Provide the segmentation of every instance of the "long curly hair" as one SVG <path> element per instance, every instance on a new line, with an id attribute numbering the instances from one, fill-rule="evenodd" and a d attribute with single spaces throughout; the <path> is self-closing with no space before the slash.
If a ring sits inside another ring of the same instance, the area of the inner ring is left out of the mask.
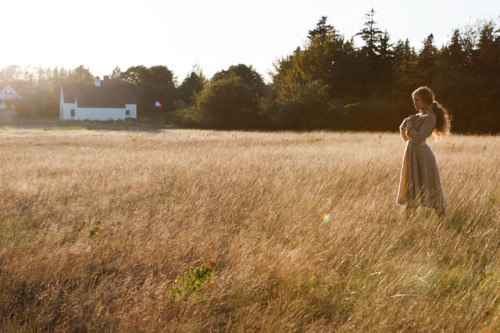
<path id="1" fill-rule="evenodd" d="M 426 86 L 421 86 L 415 90 L 412 94 L 412 96 L 418 95 L 422 100 L 426 104 L 431 106 L 436 115 L 436 126 L 433 132 L 435 135 L 443 137 L 450 134 L 451 124 L 451 117 L 449 113 L 445 107 L 435 100 L 434 94 L 432 90 Z"/>

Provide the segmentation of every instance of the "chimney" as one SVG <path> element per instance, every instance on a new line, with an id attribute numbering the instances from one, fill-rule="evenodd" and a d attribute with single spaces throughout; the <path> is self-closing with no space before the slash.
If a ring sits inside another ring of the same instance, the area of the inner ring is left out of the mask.
<path id="1" fill-rule="evenodd" d="M 97 77 L 99 76 L 95 77 L 95 85 L 96 87 L 100 87 L 101 85 L 101 81 L 99 77 Z"/>

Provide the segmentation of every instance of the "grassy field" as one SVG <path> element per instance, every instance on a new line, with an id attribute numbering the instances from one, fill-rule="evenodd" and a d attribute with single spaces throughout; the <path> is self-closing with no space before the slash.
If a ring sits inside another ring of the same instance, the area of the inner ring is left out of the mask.
<path id="1" fill-rule="evenodd" d="M 443 220 L 430 210 L 419 209 L 413 217 L 405 218 L 403 208 L 395 204 L 404 143 L 395 133 L 292 133 L 226 132 L 168 129 L 134 131 L 53 126 L 49 127 L 0 127 L 0 331 L 30 332 L 39 331 L 143 332 L 160 331 L 198 332 L 215 331 L 332 332 L 445 331 L 500 332 L 500 136 L 451 136 L 439 141 L 427 140 L 435 153 L 449 207 Z M 324 223 L 323 215 L 332 213 L 331 221 Z"/>

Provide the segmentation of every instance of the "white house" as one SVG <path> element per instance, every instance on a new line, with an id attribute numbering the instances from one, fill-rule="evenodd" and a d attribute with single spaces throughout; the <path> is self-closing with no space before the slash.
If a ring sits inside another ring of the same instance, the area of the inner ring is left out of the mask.
<path id="1" fill-rule="evenodd" d="M 130 118 L 137 119 L 137 105 L 135 95 L 131 87 L 114 84 L 108 80 L 101 81 L 99 77 L 95 77 L 95 85 L 84 85 L 80 84 L 64 85 L 61 88 L 60 103 L 60 120 L 93 120 L 97 121 L 116 120 L 125 120 Z"/>
<path id="2" fill-rule="evenodd" d="M 8 86 L 1 90 L 0 93 L 0 110 L 7 109 L 15 109 L 15 105 L 12 103 L 16 100 L 21 99 L 23 98 L 9 85 Z"/>

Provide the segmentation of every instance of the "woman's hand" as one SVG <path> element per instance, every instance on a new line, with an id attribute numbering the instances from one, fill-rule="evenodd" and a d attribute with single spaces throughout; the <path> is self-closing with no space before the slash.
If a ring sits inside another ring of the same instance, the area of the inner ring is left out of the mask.
<path id="1" fill-rule="evenodd" d="M 413 114 L 407 118 L 409 120 L 407 121 L 412 121 L 420 117 L 419 116 L 418 114 Z"/>

